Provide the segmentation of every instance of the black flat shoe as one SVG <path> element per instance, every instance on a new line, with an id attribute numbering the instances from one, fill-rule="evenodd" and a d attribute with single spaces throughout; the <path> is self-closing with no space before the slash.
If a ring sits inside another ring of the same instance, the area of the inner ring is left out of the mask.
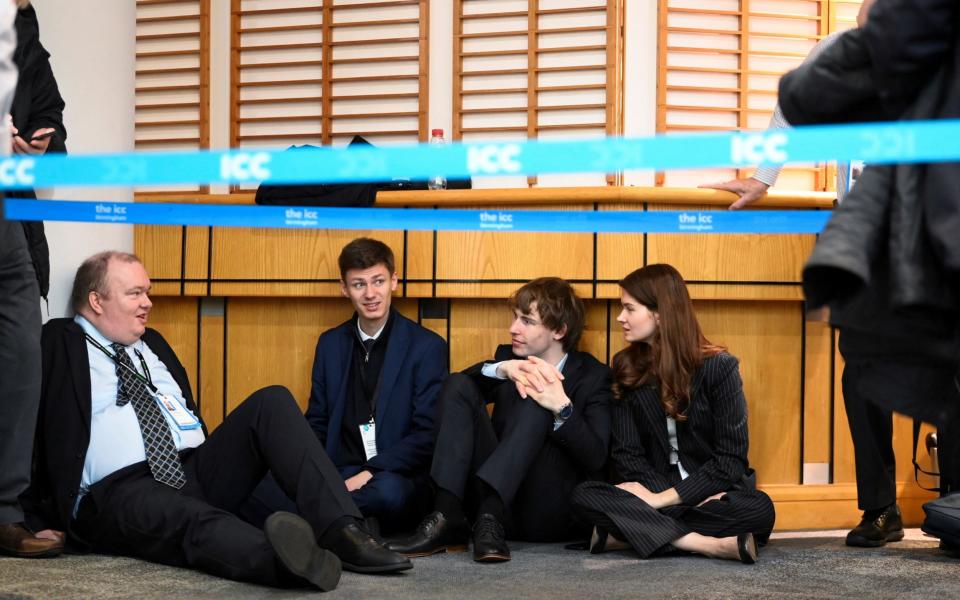
<path id="1" fill-rule="evenodd" d="M 392 573 L 410 569 L 414 566 L 405 556 L 389 550 L 355 523 L 350 523 L 338 532 L 336 540 L 328 549 L 337 555 L 342 563 L 343 569 L 360 573 Z"/>
<path id="2" fill-rule="evenodd" d="M 463 552 L 467 550 L 469 539 L 469 530 L 465 522 L 456 523 L 448 520 L 442 512 L 434 511 L 426 516 L 413 533 L 407 536 L 388 541 L 386 545 L 387 549 L 404 555 L 408 557 L 421 557 L 443 552 Z"/>
<path id="3" fill-rule="evenodd" d="M 474 546 L 473 557 L 476 562 L 485 562 L 489 563 L 510 561 L 510 551 L 505 539 L 505 532 L 503 526 L 493 515 L 485 513 L 478 516 L 473 529 L 473 540 Z"/>
<path id="4" fill-rule="evenodd" d="M 737 536 L 737 543 L 740 561 L 745 564 L 752 564 L 756 563 L 758 556 L 758 545 L 753 533 L 742 533 Z"/>
<path id="5" fill-rule="evenodd" d="M 309 582 L 324 592 L 334 590 L 339 582 L 342 570 L 341 562 L 335 554 L 322 548 L 317 544 L 314 532 L 309 523 L 300 516 L 286 512 L 275 512 L 267 518 L 264 525 L 265 535 L 282 563 L 290 573 Z"/>
<path id="6" fill-rule="evenodd" d="M 589 550 L 591 554 L 597 554 L 608 551 L 625 550 L 630 548 L 629 544 L 614 537 L 601 527 L 598 526 L 593 529 L 589 545 Z"/>

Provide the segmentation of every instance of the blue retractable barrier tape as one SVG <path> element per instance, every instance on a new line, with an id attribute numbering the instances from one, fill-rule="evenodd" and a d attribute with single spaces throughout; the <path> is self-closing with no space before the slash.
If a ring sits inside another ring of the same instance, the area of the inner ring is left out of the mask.
<path id="1" fill-rule="evenodd" d="M 960 119 L 847 125 L 815 126 L 751 133 L 676 134 L 646 137 L 551 141 L 544 140 L 438 145 L 423 144 L 372 148 L 321 148 L 292 151 L 248 150 L 183 152 L 142 152 L 127 154 L 12 157 L 0 161 L 0 187 L 12 189 L 66 185 L 131 186 L 273 182 L 280 183 L 386 181 L 397 178 L 422 180 L 441 173 L 451 178 L 490 175 L 527 175 L 557 173 L 611 172 L 640 169 L 666 170 L 670 169 L 859 159 L 871 163 L 960 161 Z"/>
<path id="2" fill-rule="evenodd" d="M 150 203 L 129 203 L 7 199 L 5 203 L 7 219 L 138 224 L 256 227 L 313 229 L 454 230 L 464 231 L 481 230 L 526 232 L 691 233 L 724 233 L 813 234 L 821 231 L 831 215 L 830 211 L 791 210 L 775 211 L 600 211 L 588 212 L 572 211 L 427 209 L 302 207 Z"/>

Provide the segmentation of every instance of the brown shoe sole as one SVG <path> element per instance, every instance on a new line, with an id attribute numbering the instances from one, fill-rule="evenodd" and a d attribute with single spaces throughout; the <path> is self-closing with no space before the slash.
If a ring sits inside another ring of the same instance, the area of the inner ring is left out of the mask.
<path id="1" fill-rule="evenodd" d="M 51 558 L 56 557 L 62 554 L 63 548 L 61 547 L 33 552 L 13 551 L 5 549 L 0 549 L 0 555 L 4 555 L 17 558 Z"/>
<path id="2" fill-rule="evenodd" d="M 506 562 L 511 560 L 511 556 L 497 553 L 490 553 L 477 557 L 478 556 L 473 557 L 475 562 L 488 563 L 493 563 Z"/>
<path id="3" fill-rule="evenodd" d="M 453 553 L 466 552 L 469 547 L 465 544 L 461 545 L 457 545 L 439 546 L 431 550 L 422 552 L 400 553 L 409 558 L 418 558 L 446 552 Z"/>

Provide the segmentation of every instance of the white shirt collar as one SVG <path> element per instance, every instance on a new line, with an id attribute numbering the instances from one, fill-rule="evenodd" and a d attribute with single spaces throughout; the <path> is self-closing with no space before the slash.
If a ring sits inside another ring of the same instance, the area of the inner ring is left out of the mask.
<path id="1" fill-rule="evenodd" d="M 83 329 L 85 333 L 89 335 L 100 344 L 109 349 L 115 343 L 104 336 L 91 322 L 81 315 L 77 314 L 74 318 L 74 322 L 78 324 Z M 124 347 L 139 347 L 143 340 L 139 339 L 135 343 Z"/>
<path id="2" fill-rule="evenodd" d="M 389 313 L 387 318 L 384 322 L 380 329 L 373 334 L 374 335 L 369 335 L 364 332 L 360 326 L 359 315 L 356 321 L 356 325 L 358 333 L 362 342 L 370 339 L 377 340 L 380 336 L 384 330 L 389 319 Z"/>

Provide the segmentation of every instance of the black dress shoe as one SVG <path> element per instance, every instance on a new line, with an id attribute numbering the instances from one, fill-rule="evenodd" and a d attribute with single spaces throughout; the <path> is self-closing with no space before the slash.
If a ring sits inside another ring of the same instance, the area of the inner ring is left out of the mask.
<path id="1" fill-rule="evenodd" d="M 411 569 L 413 565 L 408 559 L 402 555 L 387 549 L 367 532 L 354 523 L 350 523 L 344 527 L 336 534 L 335 539 L 327 548 L 339 557 L 345 570 L 361 573 L 391 573 Z"/>
<path id="2" fill-rule="evenodd" d="M 478 562 L 504 562 L 510 560 L 510 551 L 505 539 L 505 532 L 503 526 L 493 515 L 485 513 L 478 516 L 474 524 L 473 533 L 473 559 Z"/>
<path id="3" fill-rule="evenodd" d="M 28 529 L 23 522 L 9 523 L 0 524 L 0 554 L 21 558 L 46 558 L 60 555 L 64 546 L 63 541 L 36 538 L 33 532 Z"/>
<path id="4" fill-rule="evenodd" d="M 737 543 L 740 561 L 745 564 L 752 564 L 756 563 L 758 556 L 758 546 L 757 541 L 753 533 L 742 533 L 737 536 Z"/>
<path id="5" fill-rule="evenodd" d="M 904 536 L 901 514 L 898 506 L 894 504 L 877 513 L 870 511 L 865 512 L 858 526 L 851 530 L 846 537 L 846 545 L 858 547 L 880 547 L 887 543 L 901 540 Z"/>
<path id="6" fill-rule="evenodd" d="M 287 512 L 277 512 L 270 515 L 264 523 L 264 533 L 280 560 L 290 573 L 309 582 L 322 591 L 330 591 L 336 588 L 341 575 L 341 562 L 336 555 L 320 547 L 317 543 L 313 529 L 308 522 L 298 515 Z"/>
<path id="7" fill-rule="evenodd" d="M 456 523 L 448 520 L 442 512 L 434 511 L 426 516 L 413 533 L 407 536 L 390 541 L 386 545 L 387 549 L 411 557 L 421 557 L 443 552 L 461 552 L 466 551 L 469 538 L 469 531 L 465 522 Z"/>

